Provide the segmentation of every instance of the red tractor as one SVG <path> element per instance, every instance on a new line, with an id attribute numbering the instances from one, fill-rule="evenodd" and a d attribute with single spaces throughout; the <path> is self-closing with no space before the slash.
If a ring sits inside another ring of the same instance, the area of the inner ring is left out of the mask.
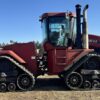
<path id="1" fill-rule="evenodd" d="M 46 13 L 42 15 L 40 20 L 42 24 L 43 33 L 45 37 L 44 40 L 43 44 L 44 52 L 42 56 L 39 56 L 39 55 L 36 50 L 36 46 L 35 43 L 29 42 L 31 43 L 17 43 L 3 47 L 0 51 L 0 91 L 4 91 L 9 90 L 7 91 L 12 91 L 16 90 L 16 87 L 22 90 L 29 90 L 33 88 L 35 83 L 35 79 L 40 75 L 48 74 L 49 75 L 59 75 L 59 77 L 63 78 L 67 87 L 71 89 L 87 88 L 98 87 L 99 87 L 100 79 L 100 56 L 93 52 L 94 50 L 88 48 L 88 40 L 87 27 L 87 23 L 86 12 L 88 8 L 88 5 L 86 5 L 83 11 L 83 15 L 81 15 L 81 6 L 77 4 L 76 9 L 76 15 L 72 13 Z"/>

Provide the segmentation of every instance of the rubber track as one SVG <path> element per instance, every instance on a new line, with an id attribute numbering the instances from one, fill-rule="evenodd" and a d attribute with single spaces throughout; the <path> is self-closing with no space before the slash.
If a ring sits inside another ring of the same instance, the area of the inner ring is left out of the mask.
<path id="1" fill-rule="evenodd" d="M 18 67 L 21 69 L 33 78 L 34 78 L 33 74 L 27 69 L 22 65 L 20 64 L 12 58 L 8 56 L 0 56 L 0 58 L 5 58 L 9 60 L 13 63 Z"/>
<path id="2" fill-rule="evenodd" d="M 79 69 L 79 65 L 80 66 L 88 60 L 89 58 L 94 57 L 98 57 L 100 60 L 100 54 L 98 54 L 94 52 L 95 53 L 91 53 L 85 56 L 82 56 L 84 57 L 79 59 L 75 62 L 74 62 L 66 68 L 65 67 L 65 72 L 66 70 L 69 74 L 71 71 L 75 71 L 78 67 Z"/>
<path id="3" fill-rule="evenodd" d="M 95 53 L 91 53 L 87 55 L 89 56 L 93 57 L 91 56 L 96 57 L 94 56 L 99 57 L 100 57 L 100 54 Z"/>

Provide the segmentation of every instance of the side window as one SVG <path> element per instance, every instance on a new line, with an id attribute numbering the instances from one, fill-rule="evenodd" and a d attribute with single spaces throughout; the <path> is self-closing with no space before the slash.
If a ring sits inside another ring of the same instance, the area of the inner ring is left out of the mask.
<path id="1" fill-rule="evenodd" d="M 47 23 L 45 18 L 42 23 L 42 27 L 43 39 L 46 40 L 47 38 Z"/>
<path id="2" fill-rule="evenodd" d="M 76 18 L 73 18 L 72 21 L 72 33 L 71 31 L 72 35 L 71 37 L 72 39 L 73 43 L 75 43 L 76 37 Z"/>

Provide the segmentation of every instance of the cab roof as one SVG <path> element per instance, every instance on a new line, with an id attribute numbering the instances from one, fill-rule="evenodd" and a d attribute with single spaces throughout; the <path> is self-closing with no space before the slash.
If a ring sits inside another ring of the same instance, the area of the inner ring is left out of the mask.
<path id="1" fill-rule="evenodd" d="M 75 13 L 69 12 L 51 12 L 47 13 L 42 14 L 41 18 L 40 16 L 40 21 L 41 21 L 45 18 L 57 16 L 71 16 L 75 17 L 76 16 Z"/>

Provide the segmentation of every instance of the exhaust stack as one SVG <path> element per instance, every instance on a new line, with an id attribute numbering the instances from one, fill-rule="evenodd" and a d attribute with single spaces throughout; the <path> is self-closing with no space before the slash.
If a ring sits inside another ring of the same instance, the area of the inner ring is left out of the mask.
<path id="1" fill-rule="evenodd" d="M 77 33 L 76 36 L 75 44 L 78 49 L 81 49 L 82 47 L 82 41 L 81 37 L 82 39 L 81 30 L 81 5 L 77 4 L 76 7 L 76 27 L 77 25 L 76 29 L 77 27 L 76 32 Z"/>
<path id="2" fill-rule="evenodd" d="M 88 46 L 89 42 L 88 37 L 88 33 L 87 20 L 87 13 L 88 5 L 86 5 L 83 10 L 83 21 L 82 26 L 83 24 L 82 28 L 83 32 L 82 31 L 83 35 L 82 33 L 82 39 L 83 41 L 82 40 L 83 44 L 83 48 L 85 49 L 89 49 L 89 44 Z"/>

